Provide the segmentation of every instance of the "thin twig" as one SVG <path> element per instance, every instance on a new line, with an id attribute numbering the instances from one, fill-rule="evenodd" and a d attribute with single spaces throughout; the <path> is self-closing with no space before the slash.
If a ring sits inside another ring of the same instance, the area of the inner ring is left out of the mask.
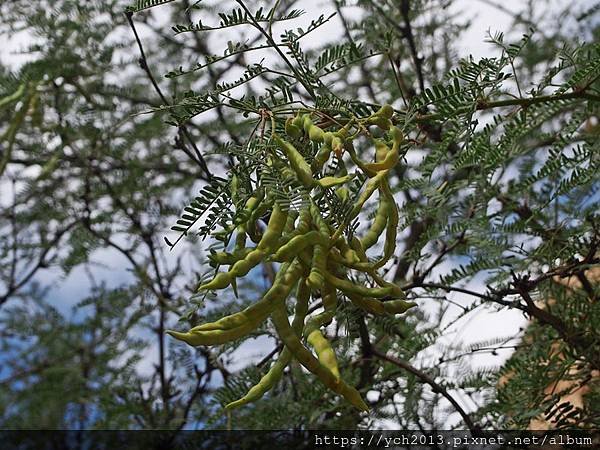
<path id="1" fill-rule="evenodd" d="M 127 11 L 126 16 L 133 33 L 141 56 L 139 60 L 140 67 L 144 70 L 155 90 L 165 105 L 170 106 L 170 103 L 162 92 L 158 84 L 149 67 L 144 49 L 133 20 L 133 12 Z M 194 150 L 196 157 L 194 158 L 180 138 L 179 147 L 199 165 L 208 181 L 212 181 L 212 175 L 194 140 L 184 124 L 179 125 L 180 134 L 183 134 Z"/>

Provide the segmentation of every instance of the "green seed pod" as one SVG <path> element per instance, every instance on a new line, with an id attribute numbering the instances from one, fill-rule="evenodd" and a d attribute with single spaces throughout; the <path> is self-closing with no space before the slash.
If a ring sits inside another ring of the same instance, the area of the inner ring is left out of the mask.
<path id="1" fill-rule="evenodd" d="M 375 270 L 384 266 L 395 253 L 396 245 L 397 232 L 399 221 L 399 217 L 398 210 L 387 180 L 381 184 L 381 191 L 385 196 L 390 205 L 388 209 L 388 221 L 386 229 L 386 236 L 384 246 L 384 253 L 381 259 L 372 265 Z"/>
<path id="2" fill-rule="evenodd" d="M 292 360 L 292 354 L 286 346 L 278 358 L 268 371 L 255 386 L 252 387 L 245 396 L 238 400 L 230 403 L 225 406 L 226 410 L 230 410 L 260 399 L 267 392 L 274 387 L 281 378 L 285 369 Z M 301 336 L 305 318 L 308 311 L 308 303 L 310 295 L 310 291 L 301 280 L 298 286 L 296 307 L 292 327 L 297 336 Z"/>
<path id="3" fill-rule="evenodd" d="M 408 302 L 398 299 L 400 300 L 395 300 L 383 302 L 384 309 L 386 313 L 391 314 L 401 314 L 405 312 L 412 307 L 416 306 L 416 303 L 412 302 Z"/>
<path id="4" fill-rule="evenodd" d="M 332 148 L 331 150 L 331 145 L 326 142 L 325 141 L 319 149 L 313 161 L 312 166 L 313 171 L 316 172 L 320 171 L 328 160 L 331 154 Z"/>
<path id="5" fill-rule="evenodd" d="M 333 139 L 332 137 L 331 147 L 333 151 L 337 156 L 339 158 L 340 158 L 344 150 L 344 143 L 341 137 L 337 135 L 334 135 Z"/>
<path id="6" fill-rule="evenodd" d="M 352 404 L 360 410 L 368 411 L 368 407 L 364 402 L 357 390 L 348 385 L 342 380 L 335 377 L 330 369 L 322 365 L 302 343 L 289 324 L 286 311 L 284 305 L 278 305 L 271 315 L 274 324 L 278 334 L 287 348 L 288 348 L 296 359 L 307 369 L 318 377 L 325 385 L 335 392 L 341 395 Z"/>
<path id="7" fill-rule="evenodd" d="M 284 245 L 278 249 L 276 253 L 272 256 L 271 260 L 280 262 L 289 260 L 293 258 L 301 251 L 308 247 L 314 246 L 318 244 L 327 245 L 328 239 L 320 233 L 316 231 L 312 231 L 305 234 L 296 236 L 294 237 Z"/>
<path id="8" fill-rule="evenodd" d="M 342 177 L 334 177 L 330 176 L 321 178 L 316 182 L 323 188 L 328 188 L 339 185 L 344 184 L 351 180 L 354 177 L 351 175 L 347 175 Z"/>
<path id="9" fill-rule="evenodd" d="M 392 125 L 392 124 L 391 120 L 387 118 L 382 116 L 374 115 L 367 119 L 367 125 L 374 125 L 385 131 L 389 130 Z"/>
<path id="10" fill-rule="evenodd" d="M 386 118 L 387 119 L 392 119 L 394 112 L 394 111 L 392 106 L 388 104 L 385 104 L 381 106 L 381 107 L 378 111 L 374 113 L 374 115 Z"/>
<path id="11" fill-rule="evenodd" d="M 319 143 L 323 143 L 324 141 L 324 136 L 325 132 L 322 129 L 315 125 L 312 125 L 309 129 L 308 134 L 311 141 Z"/>
<path id="12" fill-rule="evenodd" d="M 306 114 L 301 114 L 299 113 L 293 118 L 292 123 L 294 126 L 300 128 L 302 131 L 303 127 L 304 121 Z"/>
<path id="13" fill-rule="evenodd" d="M 252 248 L 242 248 L 244 249 L 234 251 L 233 253 L 223 252 L 217 252 L 209 254 L 208 257 L 210 261 L 220 265 L 231 265 L 248 255 L 252 250 Z"/>
<path id="14" fill-rule="evenodd" d="M 327 258 L 329 251 L 329 247 L 328 243 L 329 237 L 329 228 L 326 222 L 324 221 L 318 208 L 315 204 L 312 204 L 310 208 L 313 223 L 317 226 L 319 233 L 328 244 L 324 244 L 316 243 L 314 247 L 311 270 L 307 282 L 312 289 L 320 289 L 323 285 L 325 281 L 324 273 L 326 272 L 327 262 Z"/>
<path id="15" fill-rule="evenodd" d="M 301 137 L 303 133 L 301 128 L 294 124 L 293 117 L 292 119 L 291 117 L 286 120 L 285 125 L 285 131 L 287 135 L 295 139 Z"/>
<path id="16" fill-rule="evenodd" d="M 331 322 L 334 316 L 337 305 L 337 297 L 334 289 L 325 286 L 322 291 L 323 295 L 323 303 L 325 311 L 309 320 L 304 331 L 307 341 L 314 349 L 320 362 L 331 371 L 336 378 L 340 379 L 340 374 L 335 353 L 330 343 L 320 331 L 320 327 Z"/>
<path id="17" fill-rule="evenodd" d="M 292 263 L 283 263 L 276 276 L 273 285 L 268 289 L 260 300 L 241 311 L 222 318 L 215 322 L 202 324 L 194 327 L 190 330 L 194 332 L 214 330 L 226 330 L 236 328 L 244 325 L 248 322 L 252 324 L 261 324 L 268 316 L 274 303 L 283 295 L 287 296 L 292 288 L 288 284 L 295 283 L 301 275 L 301 265 L 296 262 Z"/>
<path id="18" fill-rule="evenodd" d="M 354 218 L 359 214 L 363 207 L 365 203 L 380 185 L 382 180 L 387 176 L 387 169 L 379 172 L 372 178 L 366 183 L 365 190 L 361 194 L 357 200 L 350 214 L 350 219 Z"/>
<path id="19" fill-rule="evenodd" d="M 378 241 L 386 226 L 388 219 L 388 211 L 390 207 L 389 203 L 385 196 L 381 195 L 375 217 L 369 229 L 361 239 L 362 248 L 366 250 L 374 245 Z"/>
<path id="20" fill-rule="evenodd" d="M 352 293 L 345 293 L 345 294 L 351 301 L 354 305 L 366 311 L 376 315 L 384 315 L 385 311 L 384 302 L 371 298 Z"/>
<path id="21" fill-rule="evenodd" d="M 312 170 L 301 154 L 296 149 L 292 144 L 282 139 L 277 135 L 273 134 L 273 138 L 276 144 L 282 149 L 297 177 L 305 187 L 310 188 L 316 183 L 312 175 Z"/>
<path id="22" fill-rule="evenodd" d="M 377 287 L 371 288 L 361 285 L 355 284 L 345 279 L 338 278 L 329 272 L 325 272 L 325 278 L 327 283 L 346 294 L 355 294 L 364 297 L 382 298 L 390 295 L 393 289 L 392 287 Z"/>

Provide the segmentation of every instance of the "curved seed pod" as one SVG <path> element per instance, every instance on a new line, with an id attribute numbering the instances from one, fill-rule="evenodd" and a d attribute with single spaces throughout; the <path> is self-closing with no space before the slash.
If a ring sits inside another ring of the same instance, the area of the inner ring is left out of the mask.
<path id="1" fill-rule="evenodd" d="M 307 247 L 313 246 L 319 244 L 326 245 L 328 241 L 322 234 L 316 231 L 311 231 L 305 234 L 296 236 L 289 241 L 284 245 L 278 249 L 271 259 L 280 262 L 289 260 L 297 255 L 301 251 Z"/>
<path id="2" fill-rule="evenodd" d="M 267 211 L 273 207 L 274 199 L 268 195 L 267 198 L 256 207 L 253 210 L 248 220 L 244 225 L 244 228 L 247 234 L 255 244 L 256 243 L 260 242 L 260 236 L 257 229 L 256 225 L 258 221 Z"/>
<path id="3" fill-rule="evenodd" d="M 381 194 L 375 217 L 369 229 L 362 238 L 361 241 L 362 246 L 365 250 L 373 246 L 378 241 L 380 236 L 385 228 L 388 220 L 388 210 L 390 206 L 386 197 Z"/>
<path id="4" fill-rule="evenodd" d="M 280 237 L 286 224 L 288 212 L 282 210 L 280 206 L 276 203 L 275 203 L 266 229 L 260 241 L 257 246 L 257 249 L 265 251 L 270 251 L 277 244 Z"/>
<path id="5" fill-rule="evenodd" d="M 394 112 L 393 108 L 390 104 L 385 104 L 381 106 L 379 110 L 374 113 L 374 115 L 380 116 L 388 119 L 392 119 Z"/>
<path id="6" fill-rule="evenodd" d="M 289 324 L 284 305 L 282 304 L 277 306 L 271 315 L 272 320 L 278 334 L 286 346 L 297 360 L 306 368 L 320 379 L 328 388 L 341 395 L 358 409 L 366 411 L 368 407 L 364 402 L 357 390 L 348 385 L 342 380 L 335 377 L 330 370 L 322 365 L 302 343 Z"/>
<path id="7" fill-rule="evenodd" d="M 277 243 L 280 237 L 286 222 L 287 216 L 287 212 L 281 210 L 278 204 L 275 204 L 266 230 L 256 248 L 247 254 L 244 259 L 238 261 L 232 266 L 228 272 L 222 272 L 217 274 L 211 281 L 200 286 L 197 290 L 209 290 L 222 289 L 228 286 L 236 277 L 240 277 L 246 275 L 250 270 L 261 262 L 267 255 L 271 253 L 273 248 Z"/>
<path id="8" fill-rule="evenodd" d="M 281 378 L 285 369 L 291 361 L 292 354 L 287 347 L 284 347 L 278 358 L 268 371 L 255 386 L 252 387 L 245 396 L 238 400 L 230 403 L 225 406 L 226 410 L 230 410 L 260 399 L 267 392 L 274 387 Z M 301 280 L 298 286 L 296 307 L 292 327 L 297 336 L 301 336 L 304 323 L 308 310 L 308 302 L 310 295 L 310 290 L 306 287 L 305 283 Z"/>
<path id="9" fill-rule="evenodd" d="M 212 280 L 199 286 L 197 291 L 204 290 L 214 290 L 223 289 L 227 287 L 231 282 L 231 278 L 229 272 L 218 272 Z"/>
<path id="10" fill-rule="evenodd" d="M 320 143 L 324 142 L 325 136 L 325 132 L 319 127 L 315 125 L 309 115 L 305 115 L 303 125 L 304 130 L 308 135 L 311 141 Z"/>
<path id="11" fill-rule="evenodd" d="M 399 216 L 397 207 L 390 188 L 387 182 L 382 183 L 382 192 L 385 196 L 390 204 L 388 211 L 388 222 L 386 230 L 386 236 L 384 246 L 384 254 L 380 260 L 372 265 L 375 270 L 384 266 L 395 253 L 396 245 L 397 230 L 399 221 Z"/>
<path id="12" fill-rule="evenodd" d="M 344 150 L 344 142 L 341 136 L 335 134 L 333 138 L 332 137 L 331 147 L 333 151 L 337 156 L 339 158 L 340 158 Z"/>
<path id="13" fill-rule="evenodd" d="M 311 271 L 307 281 L 308 285 L 313 289 L 318 289 L 322 287 L 325 281 L 324 273 L 326 272 L 327 262 L 327 258 L 329 251 L 329 227 L 322 217 L 318 208 L 315 204 L 311 204 L 310 209 L 311 215 L 313 222 L 317 227 L 320 234 L 327 243 L 325 244 L 316 243 L 314 247 L 313 254 Z"/>
<path id="14" fill-rule="evenodd" d="M 356 251 L 351 248 L 343 237 L 341 237 L 336 240 L 335 246 L 339 249 L 341 254 L 344 259 L 352 263 L 357 263 L 361 261 L 360 256 L 356 252 Z"/>
<path id="15" fill-rule="evenodd" d="M 224 238 L 235 229 L 237 228 L 239 234 L 240 230 L 242 230 L 239 225 L 244 225 L 244 231 L 251 220 L 253 214 L 257 213 L 260 204 L 262 212 L 263 213 L 271 206 L 269 204 L 261 205 L 263 197 L 263 191 L 261 188 L 256 195 L 248 198 L 244 207 L 236 216 L 232 224 L 229 225 L 219 232 L 214 233 L 215 236 L 220 236 Z"/>
<path id="16" fill-rule="evenodd" d="M 394 167 L 398 163 L 400 146 L 404 139 L 402 132 L 396 127 L 392 127 L 390 132 L 393 138 L 393 142 L 392 149 L 385 151 L 383 146 L 388 147 L 380 141 L 376 141 L 376 150 L 378 162 L 365 164 L 365 168 L 370 171 L 376 172 Z M 384 155 L 383 159 L 379 159 L 379 158 Z"/>
<path id="17" fill-rule="evenodd" d="M 299 216 L 298 224 L 295 231 L 301 234 L 307 233 L 310 228 L 312 221 L 312 219 L 309 206 L 301 209 Z"/>
<path id="18" fill-rule="evenodd" d="M 268 252 L 259 249 L 255 249 L 246 255 L 246 257 L 236 262 L 230 269 L 228 273 L 231 282 L 236 278 L 242 277 L 246 275 L 250 270 L 258 265 L 268 254 Z"/>
<path id="19" fill-rule="evenodd" d="M 328 143 L 326 139 L 325 141 L 319 149 L 313 161 L 312 168 L 314 172 L 319 172 L 328 160 L 331 154 L 332 150 L 331 143 L 331 139 Z M 333 139 L 333 135 L 330 133 L 325 133 L 325 136 L 330 135 Z"/>
<path id="20" fill-rule="evenodd" d="M 350 243 L 351 248 L 354 250 L 361 260 L 362 261 L 368 261 L 368 259 L 364 249 L 361 242 L 359 238 L 355 236 L 352 236 Z"/>
<path id="21" fill-rule="evenodd" d="M 366 121 L 368 125 L 375 125 L 384 130 L 389 130 L 392 125 L 392 124 L 391 120 L 385 117 L 377 115 L 374 115 L 370 117 Z"/>
<path id="22" fill-rule="evenodd" d="M 322 288 L 325 282 L 325 279 L 323 273 L 325 269 L 327 261 L 328 252 L 328 248 L 326 245 L 316 244 L 313 251 L 312 265 L 309 277 L 307 279 L 307 283 L 311 288 L 316 290 Z"/>
<path id="23" fill-rule="evenodd" d="M 286 222 L 284 228 L 282 232 L 284 234 L 288 234 L 292 232 L 294 230 L 294 226 L 297 219 L 299 215 L 299 212 L 294 210 L 289 209 L 288 212 Z"/>
<path id="24" fill-rule="evenodd" d="M 365 168 L 370 171 L 374 172 L 378 172 L 382 170 L 389 169 L 393 168 L 399 161 L 399 154 L 397 150 L 391 149 L 387 153 L 382 161 L 373 163 L 369 163 L 365 164 Z"/>
<path id="25" fill-rule="evenodd" d="M 355 305 L 360 308 L 372 313 L 376 315 L 381 315 L 385 314 L 384 302 L 372 298 L 366 297 L 352 293 L 344 293 L 351 301 Z"/>
<path id="26" fill-rule="evenodd" d="M 298 138 L 302 136 L 302 129 L 295 124 L 293 118 L 291 117 L 286 120 L 285 125 L 285 131 L 287 135 L 293 138 Z"/>
<path id="27" fill-rule="evenodd" d="M 349 220 L 357 216 L 360 212 L 365 203 L 380 185 L 382 180 L 387 176 L 388 172 L 387 170 L 382 170 L 367 182 L 365 189 L 361 194 L 357 200 L 350 214 Z"/>
<path id="28" fill-rule="evenodd" d="M 354 294 L 365 297 L 381 298 L 389 296 L 392 291 L 392 287 L 381 287 L 371 288 L 361 285 L 355 284 L 347 280 L 338 278 L 329 272 L 325 272 L 325 278 L 327 283 L 346 294 Z"/>
<path id="29" fill-rule="evenodd" d="M 225 252 L 216 252 L 208 255 L 209 260 L 215 264 L 226 265 L 231 265 L 248 255 L 253 249 L 251 248 L 243 248 L 243 249 L 235 251 L 231 253 Z"/>
<path id="30" fill-rule="evenodd" d="M 347 175 L 342 177 L 336 177 L 328 176 L 322 178 L 316 181 L 320 186 L 324 188 L 328 188 L 339 185 L 344 184 L 351 180 L 354 177 L 351 175 Z"/>
<path id="31" fill-rule="evenodd" d="M 383 302 L 384 309 L 386 313 L 391 314 L 401 314 L 405 312 L 412 307 L 416 306 L 416 303 L 412 302 L 407 302 L 403 300 L 399 299 L 398 300 L 394 300 Z"/>
<path id="32" fill-rule="evenodd" d="M 337 305 L 337 297 L 334 289 L 327 286 L 322 289 L 323 297 L 324 312 L 312 318 L 307 322 L 304 333 L 308 342 L 315 350 L 319 361 L 332 372 L 336 378 L 340 378 L 340 374 L 335 353 L 330 343 L 320 331 L 320 327 L 328 323 L 333 319 Z"/>
<path id="33" fill-rule="evenodd" d="M 224 330 L 190 331 L 186 332 L 179 332 L 171 330 L 167 330 L 166 333 L 179 340 L 183 341 L 192 346 L 209 345 L 218 345 L 230 342 L 241 338 L 249 334 L 257 327 L 248 323 L 236 328 Z"/>
<path id="34" fill-rule="evenodd" d="M 299 113 L 293 118 L 292 123 L 293 125 L 301 129 L 302 131 L 303 127 L 304 121 L 306 114 L 301 114 Z"/>
<path id="35" fill-rule="evenodd" d="M 312 175 L 312 171 L 310 167 L 303 157 L 292 144 L 282 139 L 279 135 L 273 134 L 273 139 L 278 146 L 282 149 L 297 177 L 305 187 L 310 188 L 316 183 Z"/>
<path id="36" fill-rule="evenodd" d="M 390 151 L 390 149 L 384 141 L 377 139 L 376 141 L 375 139 L 376 158 L 376 162 L 380 162 L 383 161 Z"/>
<path id="37" fill-rule="evenodd" d="M 248 198 L 243 209 L 237 215 L 234 221 L 234 225 L 239 225 L 247 222 L 250 218 L 252 213 L 264 199 L 264 192 L 261 188 L 257 193 L 257 194 Z"/>
<path id="38" fill-rule="evenodd" d="M 376 270 L 371 269 L 367 272 L 379 286 L 384 287 L 391 287 L 392 290 L 390 295 L 396 299 L 405 299 L 406 295 L 402 288 L 394 283 L 389 282 L 385 281 L 382 277 L 377 274 Z"/>
<path id="39" fill-rule="evenodd" d="M 194 327 L 185 333 L 169 330 L 167 333 L 194 346 L 199 345 L 215 345 L 225 343 L 242 337 L 250 333 L 260 325 L 266 319 L 277 304 L 283 303 L 304 271 L 300 263 L 294 262 L 292 263 L 284 263 L 280 269 L 272 285 L 263 296 L 261 300 L 251 305 L 242 311 L 222 318 L 215 322 L 207 323 Z"/>
<path id="40" fill-rule="evenodd" d="M 236 174 L 234 173 L 233 172 L 231 179 L 230 185 L 231 197 L 234 203 L 236 203 L 239 199 L 238 194 L 239 184 L 239 180 Z"/>
<path id="41" fill-rule="evenodd" d="M 248 236 L 246 232 L 246 228 L 245 224 L 238 226 L 234 248 L 234 253 L 241 252 L 246 249 L 245 248 L 246 242 Z M 223 263 L 226 264 L 234 264 L 232 263 Z"/>

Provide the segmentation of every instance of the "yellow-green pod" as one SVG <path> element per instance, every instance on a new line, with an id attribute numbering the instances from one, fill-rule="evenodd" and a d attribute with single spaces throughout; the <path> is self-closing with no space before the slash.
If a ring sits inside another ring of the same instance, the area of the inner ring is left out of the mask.
<path id="1" fill-rule="evenodd" d="M 282 149 L 297 177 L 304 186 L 310 189 L 315 183 L 310 166 L 304 159 L 304 158 L 292 144 L 282 139 L 279 135 L 273 134 L 273 139 L 278 146 Z"/>
<path id="2" fill-rule="evenodd" d="M 399 155 L 397 151 L 389 151 L 383 161 L 374 163 L 369 163 L 365 164 L 365 168 L 370 171 L 374 172 L 378 172 L 384 170 L 393 168 L 397 164 L 399 160 Z"/>
<path id="3" fill-rule="evenodd" d="M 349 218 L 351 219 L 357 216 L 361 211 L 365 203 L 380 185 L 382 180 L 386 178 L 388 172 L 387 170 L 383 170 L 378 173 L 366 183 L 365 190 L 361 194 L 354 205 Z"/>
<path id="4" fill-rule="evenodd" d="M 224 330 L 236 328 L 242 326 L 247 323 L 258 324 L 262 323 L 268 316 L 273 306 L 284 293 L 287 298 L 291 289 L 288 285 L 295 282 L 300 277 L 302 269 L 299 263 L 289 264 L 291 263 L 283 263 L 276 276 L 273 285 L 269 288 L 258 302 L 252 304 L 243 310 L 220 319 L 215 322 L 207 323 L 193 327 L 190 331 L 195 332 L 214 330 Z"/>
<path id="5" fill-rule="evenodd" d="M 327 259 L 329 251 L 329 247 L 328 242 L 329 238 L 329 227 L 322 217 L 318 208 L 315 204 L 311 204 L 310 210 L 313 223 L 317 226 L 319 232 L 322 237 L 327 243 L 316 243 L 313 252 L 312 264 L 310 274 L 307 280 L 308 285 L 313 289 L 320 289 L 323 285 L 325 281 L 324 273 L 327 271 Z"/>
<path id="6" fill-rule="evenodd" d="M 354 250 L 361 260 L 362 261 L 367 261 L 367 256 L 360 240 L 357 236 L 352 236 L 350 243 L 351 248 Z"/>
<path id="7" fill-rule="evenodd" d="M 377 243 L 386 226 L 388 219 L 388 210 L 390 206 L 386 197 L 381 194 L 375 217 L 369 229 L 361 239 L 362 246 L 365 250 Z"/>
<path id="8" fill-rule="evenodd" d="M 384 309 L 386 313 L 391 314 L 401 314 L 405 312 L 412 307 L 416 306 L 416 303 L 412 302 L 407 302 L 403 300 L 399 299 L 398 300 L 394 300 L 383 302 Z"/>
<path id="9" fill-rule="evenodd" d="M 295 257 L 301 251 L 307 247 L 310 247 L 319 244 L 326 245 L 328 241 L 318 231 L 311 231 L 305 234 L 294 237 L 284 245 L 278 249 L 276 253 L 271 258 L 271 260 L 280 262 L 289 260 Z"/>
<path id="10" fill-rule="evenodd" d="M 386 236 L 384 246 L 384 253 L 381 259 L 373 264 L 374 270 L 384 266 L 395 253 L 396 246 L 397 230 L 399 222 L 399 218 L 398 209 L 387 181 L 382 183 L 381 190 L 390 204 L 388 211 L 388 221 L 386 229 Z"/>
<path id="11" fill-rule="evenodd" d="M 351 180 L 354 177 L 351 175 L 347 175 L 342 177 L 335 177 L 329 176 L 321 178 L 316 182 L 323 188 L 328 188 L 344 184 Z"/>
<path id="12" fill-rule="evenodd" d="M 361 261 L 360 256 L 356 252 L 356 251 L 351 248 L 343 237 L 341 237 L 336 240 L 335 246 L 340 250 L 342 257 L 352 263 L 357 263 Z"/>
<path id="13" fill-rule="evenodd" d="M 242 248 L 244 249 L 234 251 L 233 253 L 223 252 L 216 252 L 208 255 L 209 260 L 217 264 L 224 265 L 231 265 L 248 255 L 253 249 L 251 248 Z"/>
<path id="14" fill-rule="evenodd" d="M 313 161 L 312 167 L 315 172 L 317 172 L 321 170 L 330 157 L 332 151 L 331 142 L 325 141 L 321 146 L 318 151 Z"/>
<path id="15" fill-rule="evenodd" d="M 367 120 L 367 124 L 370 125 L 375 125 L 382 129 L 387 131 L 391 128 L 392 124 L 391 120 L 387 118 L 382 116 L 375 115 L 370 117 Z"/>
<path id="16" fill-rule="evenodd" d="M 286 120 L 285 125 L 285 131 L 287 135 L 293 138 L 298 138 L 302 136 L 302 129 L 295 124 L 293 118 L 292 119 L 291 117 Z"/>
<path id="17" fill-rule="evenodd" d="M 309 130 L 308 134 L 311 141 L 319 143 L 323 143 L 324 141 L 325 133 L 322 129 L 315 125 L 313 125 Z"/>
<path id="18" fill-rule="evenodd" d="M 336 378 L 331 371 L 320 363 L 302 343 L 291 327 L 289 323 L 284 305 L 279 305 L 272 313 L 271 316 L 278 334 L 284 344 L 291 352 L 296 359 L 307 369 L 318 377 L 328 388 L 341 395 L 353 405 L 360 410 L 367 411 L 368 407 L 364 402 L 357 390 L 348 385 L 341 379 Z"/>
<path id="19" fill-rule="evenodd" d="M 394 110 L 392 106 L 388 104 L 385 104 L 381 106 L 379 110 L 374 113 L 374 115 L 382 117 L 389 119 L 392 119 L 394 112 Z"/>
<path id="20" fill-rule="evenodd" d="M 384 302 L 372 298 L 366 297 L 353 293 L 345 292 L 345 294 L 351 301 L 354 305 L 364 310 L 372 313 L 376 315 L 383 315 L 386 313 L 384 305 Z"/>
<path id="21" fill-rule="evenodd" d="M 278 242 L 286 224 L 288 212 L 282 210 L 280 206 L 276 203 L 275 203 L 266 229 L 260 241 L 257 246 L 257 249 L 264 251 L 271 251 Z"/>
<path id="22" fill-rule="evenodd" d="M 285 369 L 292 359 L 292 353 L 285 346 L 278 358 L 268 371 L 255 386 L 252 387 L 245 396 L 238 400 L 230 403 L 225 406 L 226 410 L 230 410 L 260 399 L 267 392 L 274 387 L 281 378 Z M 306 288 L 306 284 L 301 281 L 298 286 L 296 307 L 292 327 L 297 336 L 301 336 L 305 318 L 308 311 L 308 302 L 310 295 L 310 290 Z"/>
<path id="23" fill-rule="evenodd" d="M 344 150 L 344 142 L 342 138 L 336 134 L 332 139 L 331 143 L 331 147 L 333 151 L 339 159 L 341 157 Z"/>
<path id="24" fill-rule="evenodd" d="M 304 334 L 306 335 L 307 341 L 314 349 L 320 362 L 332 372 L 336 378 L 340 378 L 340 374 L 336 356 L 334 351 L 330 343 L 320 331 L 320 327 L 329 323 L 333 319 L 337 305 L 337 297 L 334 289 L 327 286 L 322 289 L 323 298 L 324 312 L 312 318 L 307 322 Z"/>
<path id="25" fill-rule="evenodd" d="M 198 291 L 205 290 L 214 290 L 223 289 L 227 287 L 231 282 L 232 275 L 228 272 L 218 272 L 212 280 L 199 286 Z"/>
<path id="26" fill-rule="evenodd" d="M 353 283 L 348 280 L 338 278 L 329 272 L 327 271 L 325 275 L 326 282 L 346 294 L 354 294 L 365 297 L 381 298 L 389 296 L 393 289 L 391 286 L 385 287 L 375 287 L 371 288 Z"/>

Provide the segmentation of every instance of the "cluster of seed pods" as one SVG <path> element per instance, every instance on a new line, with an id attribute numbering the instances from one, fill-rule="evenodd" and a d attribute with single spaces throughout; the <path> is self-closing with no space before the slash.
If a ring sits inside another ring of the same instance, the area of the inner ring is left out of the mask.
<path id="1" fill-rule="evenodd" d="M 390 140 L 371 138 L 375 145 L 375 162 L 364 162 L 357 157 L 347 125 L 334 132 L 324 130 L 313 123 L 310 114 L 300 114 L 286 121 L 284 138 L 273 130 L 271 140 L 286 158 L 274 158 L 281 171 L 287 171 L 310 192 L 333 188 L 338 196 L 348 195 L 346 185 L 352 179 L 350 175 L 318 177 L 333 151 L 339 156 L 347 150 L 357 167 L 368 178 L 345 221 L 355 218 L 372 195 L 378 190 L 378 209 L 367 233 L 349 239 L 343 234 L 344 228 L 341 224 L 334 228 L 311 196 L 307 204 L 298 211 L 283 208 L 261 188 L 250 197 L 227 233 L 237 232 L 233 252 L 217 252 L 210 255 L 212 264 L 229 266 L 229 270 L 218 272 L 212 280 L 199 286 L 200 291 L 225 289 L 230 286 L 237 291 L 236 280 L 261 263 L 280 263 L 273 283 L 260 300 L 243 310 L 211 323 L 203 323 L 186 332 L 168 331 L 170 335 L 193 346 L 219 345 L 245 337 L 255 331 L 269 316 L 284 346 L 278 358 L 259 382 L 242 398 L 225 406 L 228 410 L 259 399 L 277 383 L 289 363 L 294 359 L 315 375 L 330 389 L 361 410 L 368 410 L 367 406 L 356 389 L 343 380 L 333 347 L 322 331 L 335 317 L 339 294 L 363 310 L 378 315 L 403 313 L 416 304 L 405 301 L 405 296 L 400 287 L 383 279 L 377 272 L 394 255 L 399 216 L 388 181 L 388 172 L 398 163 L 403 135 L 391 122 L 393 111 L 388 104 L 360 122 L 361 129 L 374 125 L 387 132 Z M 310 165 L 293 144 L 307 139 L 320 145 Z M 385 230 L 385 239 L 382 255 L 377 260 L 368 259 L 366 251 L 377 243 Z M 348 277 L 352 270 L 362 272 L 373 281 L 373 288 L 354 282 Z M 322 313 L 308 316 L 310 299 L 321 299 Z M 270 215 L 267 226 L 261 236 L 255 223 L 268 211 Z M 294 316 L 291 325 L 288 318 L 287 302 L 290 297 L 296 299 Z M 247 237 L 256 242 L 256 246 L 246 247 Z"/>

